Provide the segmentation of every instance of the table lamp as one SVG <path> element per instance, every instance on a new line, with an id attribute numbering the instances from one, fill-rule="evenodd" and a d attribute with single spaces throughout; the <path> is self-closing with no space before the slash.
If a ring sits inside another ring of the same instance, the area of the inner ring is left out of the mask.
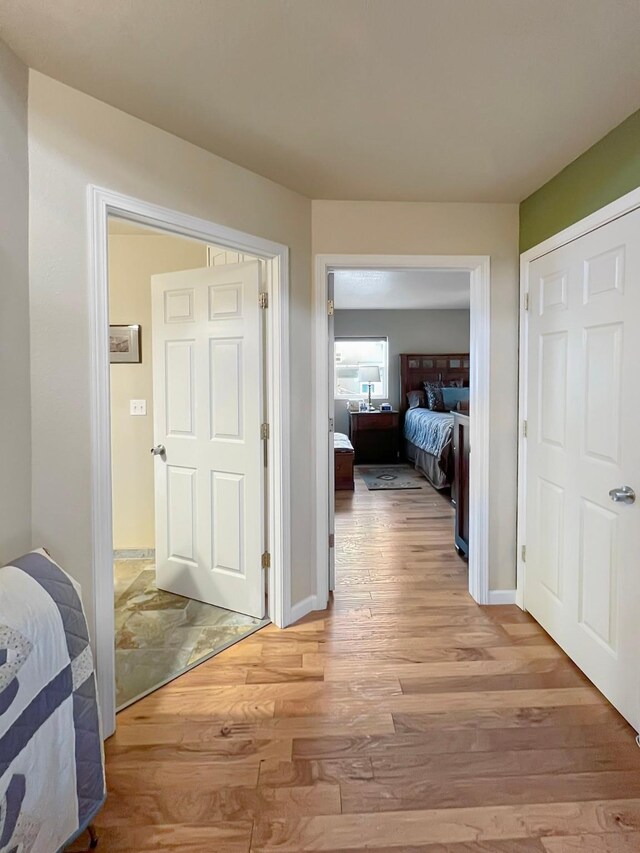
<path id="1" fill-rule="evenodd" d="M 372 411 L 371 395 L 372 387 L 375 383 L 379 383 L 381 379 L 380 367 L 376 366 L 363 366 L 359 368 L 358 377 L 360 383 L 368 384 L 368 409 Z"/>

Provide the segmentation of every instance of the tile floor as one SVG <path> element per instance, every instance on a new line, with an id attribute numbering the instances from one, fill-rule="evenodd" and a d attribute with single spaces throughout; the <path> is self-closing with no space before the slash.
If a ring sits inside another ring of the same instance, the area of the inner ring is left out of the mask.
<path id="1" fill-rule="evenodd" d="M 146 559 L 118 559 L 114 561 L 115 575 L 116 671 L 116 704 L 119 709 L 180 673 L 200 660 L 242 638 L 267 622 L 160 590 L 156 587 L 154 561 Z"/>

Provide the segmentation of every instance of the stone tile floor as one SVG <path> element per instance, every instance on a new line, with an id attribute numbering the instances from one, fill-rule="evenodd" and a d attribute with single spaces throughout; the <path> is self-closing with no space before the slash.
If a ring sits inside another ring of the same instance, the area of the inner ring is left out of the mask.
<path id="1" fill-rule="evenodd" d="M 155 586 L 155 569 L 153 559 L 118 559 L 114 561 L 115 575 L 116 677 L 116 704 L 119 709 L 179 674 L 202 659 L 240 639 L 268 621 L 254 618 L 160 590 Z"/>

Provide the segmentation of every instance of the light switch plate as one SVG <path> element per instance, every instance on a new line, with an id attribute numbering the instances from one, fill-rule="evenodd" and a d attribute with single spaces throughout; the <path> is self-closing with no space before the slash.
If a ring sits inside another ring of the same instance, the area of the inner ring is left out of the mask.
<path id="1" fill-rule="evenodd" d="M 130 415 L 135 416 L 146 416 L 147 412 L 147 405 L 146 400 L 130 400 Z"/>

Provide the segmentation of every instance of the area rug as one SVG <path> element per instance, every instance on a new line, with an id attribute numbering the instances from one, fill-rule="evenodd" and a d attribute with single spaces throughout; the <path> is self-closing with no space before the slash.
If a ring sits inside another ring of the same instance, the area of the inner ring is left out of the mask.
<path id="1" fill-rule="evenodd" d="M 395 466 L 378 466 L 358 467 L 358 472 L 363 479 L 366 485 L 369 490 L 413 490 L 423 488 L 417 479 L 413 470 L 405 465 L 397 465 Z"/>

